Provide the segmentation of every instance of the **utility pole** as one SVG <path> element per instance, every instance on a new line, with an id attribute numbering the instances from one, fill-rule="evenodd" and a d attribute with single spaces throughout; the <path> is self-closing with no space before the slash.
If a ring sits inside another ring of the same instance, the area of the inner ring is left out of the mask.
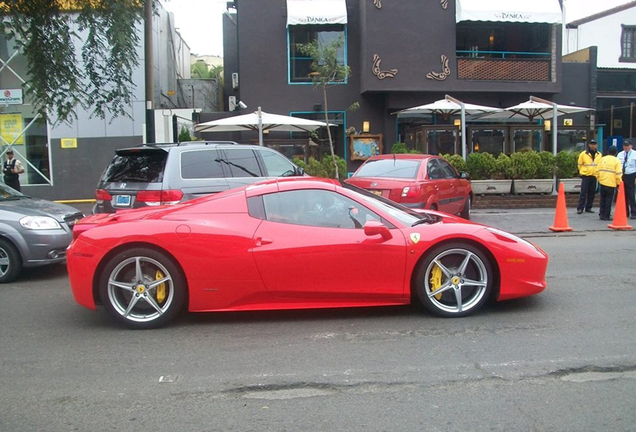
<path id="1" fill-rule="evenodd" d="M 145 89 L 146 111 L 146 143 L 155 143 L 154 112 L 153 108 L 154 92 L 153 63 L 153 0 L 145 0 L 144 3 L 145 20 L 144 31 L 145 58 Z"/>

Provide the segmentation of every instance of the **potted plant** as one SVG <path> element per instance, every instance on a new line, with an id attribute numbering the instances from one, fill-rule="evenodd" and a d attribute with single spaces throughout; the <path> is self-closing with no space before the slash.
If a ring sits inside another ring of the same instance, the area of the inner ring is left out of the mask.
<path id="1" fill-rule="evenodd" d="M 511 192 L 512 184 L 510 177 L 510 158 L 504 154 L 500 154 L 496 159 L 492 154 L 484 152 L 485 153 L 470 153 L 467 159 L 467 168 L 471 181 L 471 186 L 475 194 L 485 195 L 486 194 L 508 194 Z"/>
<path id="2" fill-rule="evenodd" d="M 553 177 L 555 170 L 555 158 L 550 152 L 544 151 L 540 152 L 532 151 L 522 151 L 511 154 L 511 170 L 514 181 L 514 192 L 517 194 L 547 194 L 552 193 L 554 184 Z"/>
<path id="3" fill-rule="evenodd" d="M 564 189 L 565 193 L 580 193 L 581 181 L 578 175 L 578 157 L 581 152 L 573 151 L 566 151 L 562 150 L 557 154 L 555 159 L 556 173 L 560 183 L 564 183 Z"/>

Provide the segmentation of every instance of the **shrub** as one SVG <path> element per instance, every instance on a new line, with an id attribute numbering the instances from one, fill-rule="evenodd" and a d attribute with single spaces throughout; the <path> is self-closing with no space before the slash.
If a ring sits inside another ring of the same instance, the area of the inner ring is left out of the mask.
<path id="1" fill-rule="evenodd" d="M 493 174 L 493 179 L 510 179 L 512 176 L 512 162 L 509 156 L 501 152 L 496 159 L 496 170 Z"/>
<path id="2" fill-rule="evenodd" d="M 323 157 L 322 161 L 319 161 L 313 157 L 309 158 L 306 164 L 302 159 L 294 158 L 294 163 L 300 167 L 309 175 L 317 177 L 331 178 L 335 178 L 335 168 L 330 155 Z M 347 176 L 347 165 L 345 160 L 336 155 L 333 155 L 338 165 L 339 179 L 344 180 Z"/>
<path id="3" fill-rule="evenodd" d="M 462 156 L 457 154 L 444 154 L 440 156 L 442 157 L 452 165 L 459 173 L 463 172 L 467 172 L 467 165 Z"/>
<path id="4" fill-rule="evenodd" d="M 405 154 L 407 153 L 416 154 L 420 153 L 416 150 L 412 150 L 408 148 L 406 144 L 401 142 L 397 142 L 392 145 L 391 149 L 391 153 L 394 154 Z"/>
<path id="5" fill-rule="evenodd" d="M 497 162 L 493 155 L 489 153 L 470 153 L 467 158 L 467 170 L 471 179 L 474 180 L 484 180 L 493 178 L 493 173 L 496 173 L 497 169 Z"/>
<path id="6" fill-rule="evenodd" d="M 555 157 L 552 152 L 542 151 L 538 153 L 540 158 L 540 162 L 537 171 L 536 178 L 541 179 L 547 179 L 552 178 L 556 170 L 555 161 Z"/>
<path id="7" fill-rule="evenodd" d="M 537 178 L 539 167 L 541 164 L 541 158 L 537 152 L 533 151 L 519 151 L 521 152 L 516 152 L 511 155 L 511 174 L 514 179 L 533 179 Z"/>
<path id="8" fill-rule="evenodd" d="M 578 176 L 578 160 L 579 152 L 575 151 L 560 151 L 557 155 L 555 161 L 556 169 L 556 173 L 559 178 L 573 178 Z"/>

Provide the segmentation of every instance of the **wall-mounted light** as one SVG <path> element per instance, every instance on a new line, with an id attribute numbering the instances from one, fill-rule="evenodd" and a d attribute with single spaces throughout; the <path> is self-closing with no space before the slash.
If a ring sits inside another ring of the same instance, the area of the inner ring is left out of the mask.
<path id="1" fill-rule="evenodd" d="M 362 130 L 363 133 L 368 133 L 370 130 L 370 122 L 368 121 L 363 121 Z"/>
<path id="2" fill-rule="evenodd" d="M 474 151 L 477 152 L 479 152 L 480 148 L 478 141 L 477 143 L 475 143 L 474 147 Z"/>
<path id="3" fill-rule="evenodd" d="M 453 121 L 454 126 L 461 126 L 461 119 L 454 119 L 454 123 Z"/>
<path id="4" fill-rule="evenodd" d="M 491 47 L 494 45 L 495 36 L 494 35 L 494 31 L 491 31 L 489 38 L 489 43 Z"/>
<path id="5" fill-rule="evenodd" d="M 550 131 L 551 129 L 551 120 L 544 120 L 544 130 L 546 131 Z"/>

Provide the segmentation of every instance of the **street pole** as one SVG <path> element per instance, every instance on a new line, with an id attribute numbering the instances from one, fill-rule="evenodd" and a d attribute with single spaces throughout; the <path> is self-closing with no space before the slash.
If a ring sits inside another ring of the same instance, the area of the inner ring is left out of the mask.
<path id="1" fill-rule="evenodd" d="M 144 0 L 144 14 L 145 18 L 144 33 L 144 41 L 145 49 L 144 53 L 145 59 L 145 89 L 146 111 L 146 143 L 155 143 L 154 112 L 153 108 L 154 92 L 153 63 L 153 27 L 152 23 L 153 17 L 153 0 Z"/>

